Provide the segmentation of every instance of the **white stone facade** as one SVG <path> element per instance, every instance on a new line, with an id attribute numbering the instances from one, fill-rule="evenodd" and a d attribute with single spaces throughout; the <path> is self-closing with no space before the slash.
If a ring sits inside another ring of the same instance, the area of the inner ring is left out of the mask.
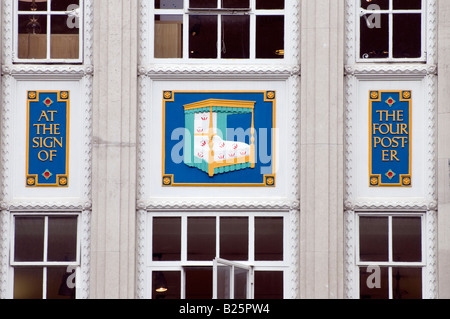
<path id="1" fill-rule="evenodd" d="M 397 212 L 417 212 L 425 215 L 424 238 L 426 264 L 423 279 L 423 298 L 449 298 L 450 277 L 446 270 L 450 264 L 450 181 L 449 109 L 447 98 L 450 79 L 446 72 L 450 64 L 450 25 L 445 21 L 450 11 L 450 2 L 445 0 L 427 0 L 426 19 L 427 63 L 358 63 L 355 54 L 355 30 L 356 0 L 286 0 L 286 58 L 280 63 L 160 63 L 149 56 L 153 42 L 147 0 L 84 0 L 83 64 L 13 64 L 13 9 L 11 0 L 2 0 L 0 8 L 2 42 L 0 99 L 1 105 L 1 135 L 0 298 L 12 298 L 11 253 L 11 214 L 19 212 L 74 212 L 80 214 L 80 259 L 77 297 L 86 299 L 107 298 L 149 298 L 148 235 L 147 218 L 153 214 L 229 214 L 254 213 L 283 215 L 290 222 L 285 231 L 287 276 L 284 293 L 286 299 L 342 299 L 359 297 L 356 260 L 357 236 L 355 220 L 358 213 Z M 288 147 L 281 148 L 282 159 L 279 180 L 274 190 L 251 189 L 243 196 L 240 188 L 230 188 L 219 198 L 214 188 L 206 190 L 204 198 L 199 198 L 191 188 L 160 188 L 160 154 L 153 155 L 148 149 L 159 146 L 161 92 L 165 90 L 217 90 L 276 90 L 281 92 L 277 116 L 283 127 L 282 137 Z M 379 192 L 374 196 L 372 191 L 364 187 L 366 163 L 360 159 L 366 157 L 367 148 L 361 147 L 358 138 L 365 129 L 360 90 L 390 88 L 394 82 L 397 87 L 411 87 L 420 94 L 422 108 L 417 126 L 423 128 L 423 133 L 414 146 L 421 151 L 419 164 L 414 169 L 420 186 L 407 191 Z M 72 113 L 71 175 L 74 182 L 69 189 L 33 191 L 21 186 L 24 167 L 20 165 L 24 140 L 20 119 L 25 115 L 17 110 L 27 90 L 67 89 L 76 92 Z"/>

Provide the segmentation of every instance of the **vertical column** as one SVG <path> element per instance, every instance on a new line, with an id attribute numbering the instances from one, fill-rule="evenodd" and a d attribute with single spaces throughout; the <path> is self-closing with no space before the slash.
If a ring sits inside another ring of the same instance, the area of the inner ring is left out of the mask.
<path id="1" fill-rule="evenodd" d="M 438 151 L 438 222 L 438 265 L 439 298 L 450 298 L 450 266 L 450 160 L 450 92 L 448 88 L 450 87 L 450 78 L 447 73 L 450 69 L 450 22 L 448 18 L 450 14 L 450 2 L 444 1 L 438 1 L 438 19 L 439 23 L 438 32 L 438 63 L 439 67 L 438 80 Z"/>
<path id="2" fill-rule="evenodd" d="M 91 298 L 135 298 L 135 217 L 136 187 L 136 122 L 137 100 L 137 35 L 138 0 L 99 0 L 94 2 L 94 64 L 93 149 L 93 195 L 92 230 L 91 239 L 92 245 Z"/>
<path id="3" fill-rule="evenodd" d="M 300 230 L 300 298 L 342 298 L 343 294 L 343 119 L 344 20 L 344 0 L 318 0 L 316 1 L 302 1 L 302 54 L 301 63 L 302 67 L 301 130 L 301 166 L 300 183 L 301 187 L 300 198 L 301 207 Z"/>

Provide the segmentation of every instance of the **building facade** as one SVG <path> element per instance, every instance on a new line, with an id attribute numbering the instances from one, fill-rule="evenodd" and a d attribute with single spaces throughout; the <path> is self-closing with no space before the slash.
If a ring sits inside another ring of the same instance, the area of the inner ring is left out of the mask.
<path id="1" fill-rule="evenodd" d="M 448 204 L 450 155 L 447 99 L 449 30 L 446 20 L 450 7 L 446 0 L 238 0 L 66 0 L 3 0 L 1 7 L 1 143 L 0 298 L 157 299 L 235 298 L 242 299 L 352 299 L 449 298 L 450 277 L 446 272 L 450 259 Z"/>

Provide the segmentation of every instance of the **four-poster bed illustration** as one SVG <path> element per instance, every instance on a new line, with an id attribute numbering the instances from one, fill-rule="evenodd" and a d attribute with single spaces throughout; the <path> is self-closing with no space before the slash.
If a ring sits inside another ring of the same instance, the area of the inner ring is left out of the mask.
<path id="1" fill-rule="evenodd" d="M 184 105 L 185 121 L 185 128 L 189 133 L 185 139 L 184 158 L 184 163 L 189 166 L 197 168 L 205 172 L 211 177 L 218 174 L 249 168 L 255 168 L 255 141 L 254 112 L 255 102 L 251 101 L 211 99 L 200 101 L 200 102 Z M 239 114 L 251 114 L 250 133 L 250 144 L 227 140 L 227 132 L 229 116 L 237 115 Z"/>

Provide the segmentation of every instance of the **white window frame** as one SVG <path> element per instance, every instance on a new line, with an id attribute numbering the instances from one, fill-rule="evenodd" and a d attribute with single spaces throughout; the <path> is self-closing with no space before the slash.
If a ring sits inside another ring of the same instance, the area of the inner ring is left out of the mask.
<path id="1" fill-rule="evenodd" d="M 229 213 L 225 212 L 219 213 L 200 213 L 192 212 L 179 214 L 172 212 L 157 212 L 153 213 L 147 213 L 146 221 L 145 244 L 145 250 L 146 254 L 145 259 L 145 274 L 144 295 L 146 299 L 152 299 L 152 271 L 173 271 L 181 273 L 181 284 L 180 299 L 185 299 L 186 295 L 185 286 L 185 272 L 186 268 L 195 267 L 210 267 L 213 272 L 214 265 L 214 259 L 210 261 L 191 261 L 187 260 L 187 219 L 190 217 L 216 217 L 216 255 L 220 257 L 220 225 L 219 221 L 221 217 L 247 217 L 249 230 L 248 235 L 248 249 L 249 259 L 246 261 L 227 261 L 219 258 L 222 262 L 226 262 L 230 264 L 251 268 L 253 274 L 259 271 L 276 271 L 283 272 L 283 298 L 288 300 L 290 288 L 290 273 L 291 257 L 289 239 L 289 213 L 243 213 L 237 212 Z M 254 254 L 255 241 L 254 225 L 255 217 L 278 217 L 283 218 L 283 261 L 254 261 Z M 153 261 L 152 245 L 153 229 L 153 225 L 152 220 L 159 217 L 170 217 L 181 218 L 181 261 Z M 249 296 L 253 297 L 253 286 Z"/>
<path id="2" fill-rule="evenodd" d="M 17 267 L 43 267 L 43 282 L 42 293 L 43 299 L 46 299 L 47 293 L 46 287 L 47 279 L 47 271 L 48 267 L 53 267 L 57 266 L 61 267 L 65 266 L 70 267 L 75 269 L 75 287 L 81 287 L 80 283 L 81 271 L 81 237 L 80 233 L 81 221 L 81 214 L 79 213 L 56 212 L 52 213 L 20 212 L 11 213 L 11 220 L 10 261 L 10 271 L 9 275 L 10 279 L 10 295 L 12 299 L 14 295 L 14 269 Z M 41 262 L 15 262 L 15 223 L 16 217 L 44 217 L 45 221 L 44 238 L 44 260 Z M 77 227 L 76 260 L 71 262 L 47 262 L 48 228 L 48 217 L 67 217 L 69 216 L 76 217 L 77 219 Z M 75 297 L 77 299 L 80 293 L 80 289 L 75 289 L 76 294 Z"/>
<path id="3" fill-rule="evenodd" d="M 261 63 L 276 64 L 285 63 L 289 54 L 288 33 L 289 20 L 286 14 L 290 5 L 290 0 L 285 0 L 285 8 L 270 10 L 256 9 L 256 0 L 250 0 L 250 8 L 246 9 L 224 9 L 220 8 L 221 2 L 222 1 L 218 0 L 218 9 L 189 9 L 189 0 L 184 0 L 184 5 L 183 9 L 155 9 L 153 0 L 149 7 L 149 16 L 150 21 L 149 26 L 149 54 L 151 62 L 164 63 L 173 63 L 188 62 L 192 64 L 199 63 L 218 63 L 225 64 L 240 63 L 244 64 L 255 63 Z M 221 21 L 220 17 L 223 15 L 240 15 L 244 14 L 250 16 L 250 33 L 249 58 L 235 59 L 225 58 L 221 58 L 221 45 L 217 45 L 217 57 L 208 59 L 204 58 L 189 58 L 189 15 L 194 14 L 206 14 L 218 16 L 217 33 L 218 44 L 220 44 L 221 34 Z M 154 58 L 155 15 L 183 15 L 183 45 L 182 58 Z M 256 58 L 256 16 L 264 16 L 275 15 L 284 17 L 284 57 L 277 59 L 270 59 Z"/>
<path id="4" fill-rule="evenodd" d="M 356 24 L 356 49 L 355 47 L 356 62 L 370 63 L 373 62 L 426 62 L 427 58 L 427 45 L 426 41 L 427 27 L 427 20 L 426 16 L 427 10 L 427 0 L 422 0 L 422 8 L 419 10 L 393 10 L 393 0 L 389 0 L 389 9 L 385 10 L 366 10 L 361 8 L 361 0 L 352 0 L 356 2 L 356 10 L 355 14 Z M 364 13 L 371 14 L 389 14 L 389 30 L 388 34 L 389 38 L 389 56 L 386 58 L 361 58 L 360 45 L 361 47 L 360 38 L 360 17 L 362 17 Z M 393 58 L 393 13 L 399 14 L 410 13 L 421 13 L 421 57 L 417 58 Z"/>
<path id="5" fill-rule="evenodd" d="M 78 59 L 59 59 L 51 58 L 51 15 L 67 15 L 69 11 L 51 11 L 51 0 L 48 0 L 46 11 L 18 11 L 18 4 L 19 0 L 13 0 L 14 2 L 13 9 L 14 7 L 13 26 L 14 33 L 13 40 L 13 63 L 23 63 L 36 64 L 40 63 L 45 64 L 53 63 L 66 64 L 79 64 L 83 62 L 84 24 L 84 0 L 79 0 L 79 55 Z M 18 57 L 18 43 L 19 29 L 19 15 L 33 15 L 46 17 L 47 21 L 47 57 L 44 59 L 22 59 Z"/>
<path id="6" fill-rule="evenodd" d="M 425 298 L 426 294 L 426 280 L 427 252 L 426 235 L 427 231 L 426 226 L 426 213 L 422 212 L 410 212 L 412 213 L 403 212 L 383 213 L 371 212 L 356 213 L 355 251 L 356 267 L 356 271 L 358 298 L 360 294 L 360 281 L 359 268 L 374 266 L 384 267 L 388 268 L 389 295 L 389 299 L 393 299 L 392 272 L 393 267 L 407 267 L 422 268 L 422 298 Z M 421 252 L 422 260 L 419 262 L 397 262 L 393 261 L 392 250 L 392 217 L 415 217 L 421 219 Z M 385 262 L 364 262 L 360 260 L 360 245 L 359 241 L 360 229 L 360 217 L 388 218 L 388 225 L 389 229 L 388 236 L 388 256 L 389 260 Z"/>

